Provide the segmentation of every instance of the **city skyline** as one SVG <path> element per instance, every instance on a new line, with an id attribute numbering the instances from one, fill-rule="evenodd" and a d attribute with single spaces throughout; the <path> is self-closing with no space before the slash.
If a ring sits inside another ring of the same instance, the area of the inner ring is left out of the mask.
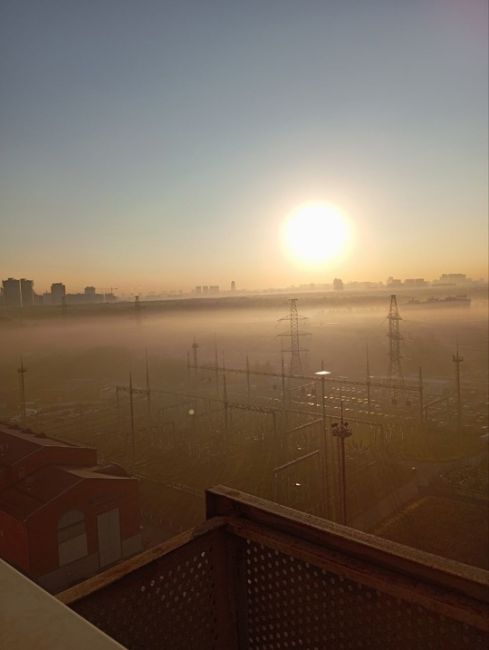
<path id="1" fill-rule="evenodd" d="M 450 269 L 487 279 L 487 4 L 483 2 L 388 3 L 380 0 L 353 7 L 350 3 L 308 1 L 301 3 L 250 3 L 242 4 L 185 2 L 172 4 L 106 2 L 95 10 L 77 3 L 4 3 L 0 32 L 6 55 L 2 59 L 3 97 L 0 113 L 2 135 L 0 261 L 1 277 L 34 277 L 41 288 L 59 279 L 78 289 L 89 283 L 126 287 L 127 292 L 180 289 L 207 281 L 222 285 L 236 277 L 240 286 L 259 289 L 322 281 L 323 277 L 384 281 L 387 275 L 436 277 Z M 336 204 L 350 225 L 349 245 L 342 255 L 315 265 L 302 264 L 285 252 L 280 234 L 289 213 L 310 201 Z"/>
<path id="2" fill-rule="evenodd" d="M 175 289 L 162 288 L 149 291 L 131 292 L 122 287 L 104 287 L 89 285 L 81 287 L 68 287 L 62 282 L 51 282 L 49 288 L 39 289 L 32 279 L 9 277 L 3 280 L 0 289 L 0 305 L 14 306 L 51 305 L 74 304 L 84 302 L 112 302 L 137 296 L 148 300 L 174 296 L 185 298 L 206 297 L 215 297 L 219 295 L 254 294 L 295 290 L 302 291 L 327 291 L 388 289 L 451 288 L 475 287 L 487 284 L 484 278 L 473 278 L 462 273 L 443 273 L 437 278 L 424 278 L 419 275 L 405 278 L 396 278 L 392 276 L 380 281 L 336 278 L 324 279 L 320 282 L 261 288 L 251 287 L 242 287 L 234 280 L 222 285 L 203 284 Z M 28 301 L 24 301 L 25 286 L 27 289 Z"/>

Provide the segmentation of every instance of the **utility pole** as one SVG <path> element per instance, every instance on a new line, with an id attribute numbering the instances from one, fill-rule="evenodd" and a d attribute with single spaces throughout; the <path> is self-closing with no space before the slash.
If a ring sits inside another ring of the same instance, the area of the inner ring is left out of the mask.
<path id="1" fill-rule="evenodd" d="M 149 366 L 148 353 L 145 349 L 145 362 L 146 388 L 147 404 L 148 416 L 152 415 L 151 414 L 151 392 L 150 383 Z"/>
<path id="2" fill-rule="evenodd" d="M 121 423 L 121 414 L 120 403 L 119 388 L 120 387 L 116 386 L 115 391 L 116 401 L 117 421 L 118 432 L 120 433 L 122 428 Z"/>
<path id="3" fill-rule="evenodd" d="M 367 398 L 367 406 L 368 412 L 370 415 L 371 407 L 371 378 L 369 358 L 369 350 L 367 342 L 366 351 L 366 376 Z"/>
<path id="4" fill-rule="evenodd" d="M 219 396 L 219 368 L 218 355 L 217 342 L 215 342 L 214 356 L 215 358 L 215 371 L 216 387 L 216 391 L 218 398 Z"/>
<path id="5" fill-rule="evenodd" d="M 282 401 L 281 424 L 281 432 L 282 434 L 287 430 L 288 426 L 287 397 L 287 393 L 285 369 L 285 363 L 283 347 L 283 341 L 281 344 L 281 393 Z M 281 457 L 286 454 L 287 448 L 287 437 L 281 434 L 281 439 L 279 451 Z"/>
<path id="6" fill-rule="evenodd" d="M 290 313 L 289 317 L 290 325 L 291 356 L 290 361 L 290 375 L 302 374 L 302 360 L 300 354 L 301 350 L 300 349 L 299 326 L 297 307 L 297 299 L 292 299 L 289 301 L 290 309 Z"/>
<path id="7" fill-rule="evenodd" d="M 225 440 L 227 441 L 228 437 L 229 419 L 229 405 L 228 398 L 227 385 L 226 376 L 223 368 L 223 396 L 224 418 L 224 430 Z"/>
<path id="8" fill-rule="evenodd" d="M 27 372 L 27 368 L 25 368 L 23 361 L 23 357 L 21 357 L 20 364 L 19 368 L 17 370 L 19 377 L 19 387 L 20 397 L 21 415 L 23 424 L 25 424 L 26 416 L 26 408 L 25 385 L 25 373 Z"/>
<path id="9" fill-rule="evenodd" d="M 348 423 L 344 421 L 343 412 L 343 402 L 341 402 L 341 419 L 340 423 L 332 423 L 332 435 L 337 437 L 339 446 L 340 468 L 339 484 L 340 490 L 340 523 L 346 525 L 348 520 L 347 517 L 347 497 L 346 470 L 345 447 L 345 439 L 351 436 L 352 434 Z"/>
<path id="10" fill-rule="evenodd" d="M 192 345 L 193 365 L 194 367 L 194 372 L 197 376 L 198 362 L 198 352 L 199 346 L 194 337 Z"/>
<path id="11" fill-rule="evenodd" d="M 420 365 L 419 370 L 419 388 L 418 386 L 419 394 L 419 413 L 420 425 L 422 426 L 424 422 L 424 396 L 423 373 L 422 368 Z"/>
<path id="12" fill-rule="evenodd" d="M 248 355 L 246 357 L 246 374 L 247 392 L 248 404 L 250 404 L 251 398 L 251 393 L 250 372 L 250 367 Z"/>
<path id="13" fill-rule="evenodd" d="M 279 459 L 281 458 L 281 445 L 278 435 L 278 433 L 276 411 L 272 411 L 273 436 L 273 449 L 275 453 L 276 458 Z"/>
<path id="14" fill-rule="evenodd" d="M 464 360 L 463 356 L 460 355 L 458 343 L 457 342 L 456 350 L 456 354 L 452 355 L 452 360 L 455 365 L 456 390 L 457 394 L 457 433 L 461 435 L 462 427 L 462 411 L 461 388 L 461 364 Z"/>
<path id="15" fill-rule="evenodd" d="M 388 321 L 389 354 L 389 379 L 391 390 L 392 403 L 396 404 L 398 400 L 398 387 L 404 385 L 404 380 L 401 363 L 401 345 L 402 337 L 400 333 L 400 322 L 402 319 L 399 313 L 396 295 L 391 295 L 389 313 L 387 317 Z"/>
<path id="16" fill-rule="evenodd" d="M 135 467 L 136 454 L 135 433 L 134 407 L 133 394 L 132 373 L 129 373 L 129 391 L 130 413 L 131 439 L 132 466 Z"/>
<path id="17" fill-rule="evenodd" d="M 281 353 L 281 379 L 282 399 L 282 403 L 284 410 L 287 402 L 286 379 L 285 366 L 284 351 L 282 346 Z"/>

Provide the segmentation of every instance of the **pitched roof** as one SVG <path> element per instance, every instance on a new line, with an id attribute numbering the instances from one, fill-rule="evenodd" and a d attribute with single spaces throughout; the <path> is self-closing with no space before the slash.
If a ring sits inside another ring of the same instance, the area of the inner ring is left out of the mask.
<path id="1" fill-rule="evenodd" d="M 127 475 L 122 468 L 114 466 L 76 466 L 60 465 L 45 465 L 20 478 L 0 489 L 0 510 L 9 514 L 17 519 L 23 520 L 76 485 L 84 481 L 102 480 L 121 481 L 133 481 L 138 480 Z M 0 424 L 0 473 L 28 456 L 45 447 L 79 450 L 93 449 L 77 445 L 26 430 L 20 430 L 8 425 Z M 61 462 L 70 463 L 69 457 Z"/>
<path id="2" fill-rule="evenodd" d="M 60 467 L 54 466 L 48 466 L 40 469 L 0 492 L 0 509 L 17 518 L 24 519 L 47 503 L 54 499 L 74 485 L 82 481 L 82 478 L 71 474 Z"/>
<path id="3" fill-rule="evenodd" d="M 59 466 L 50 465 L 42 468 L 30 474 L 26 477 L 12 485 L 0 491 L 0 511 L 6 512 L 16 519 L 24 520 L 50 502 L 55 500 L 64 493 L 80 483 L 87 481 L 101 480 L 117 482 L 124 481 L 137 481 L 135 477 L 125 476 L 115 476 L 98 471 L 98 466 L 85 468 L 81 467 Z"/>
<path id="4" fill-rule="evenodd" d="M 5 466 L 10 466 L 38 450 L 47 447 L 53 448 L 74 449 L 87 449 L 87 447 L 71 443 L 47 436 L 41 433 L 36 433 L 26 429 L 18 429 L 11 425 L 0 424 L 0 465 Z"/>

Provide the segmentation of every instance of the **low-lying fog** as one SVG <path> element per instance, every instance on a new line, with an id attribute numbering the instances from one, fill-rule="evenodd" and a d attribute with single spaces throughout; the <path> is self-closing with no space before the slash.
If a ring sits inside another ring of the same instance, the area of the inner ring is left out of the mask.
<path id="1" fill-rule="evenodd" d="M 199 345 L 198 354 L 199 364 L 214 364 L 216 347 L 220 366 L 224 362 L 227 367 L 244 367 L 248 356 L 252 367 L 267 365 L 271 369 L 280 370 L 280 347 L 289 348 L 289 339 L 279 335 L 288 333 L 289 321 L 280 319 L 288 316 L 288 306 L 285 299 L 282 310 L 266 309 L 256 310 L 236 309 L 168 311 L 99 317 L 64 317 L 10 321 L 0 324 L 0 404 L 6 405 L 17 399 L 18 367 L 21 355 L 27 370 L 28 400 L 55 398 L 59 391 L 65 399 L 80 399 L 79 390 L 91 393 L 90 384 L 96 392 L 103 386 L 126 380 L 132 370 L 136 384 L 144 381 L 144 357 L 147 349 L 152 375 L 152 384 L 171 381 L 171 375 L 179 376 L 185 371 L 186 359 L 194 338 Z M 466 308 L 403 309 L 401 325 L 404 376 L 414 380 L 421 365 L 426 381 L 452 378 L 454 374 L 452 356 L 458 343 L 463 358 L 463 383 L 483 389 L 487 381 L 487 308 L 483 304 Z M 304 373 L 312 373 L 321 367 L 321 360 L 333 375 L 364 379 L 366 372 L 366 353 L 368 344 L 371 375 L 385 377 L 388 369 L 387 302 L 384 309 L 360 309 L 342 310 L 310 308 L 300 309 L 300 314 L 307 318 L 300 321 L 302 347 L 308 350 L 304 355 Z"/>

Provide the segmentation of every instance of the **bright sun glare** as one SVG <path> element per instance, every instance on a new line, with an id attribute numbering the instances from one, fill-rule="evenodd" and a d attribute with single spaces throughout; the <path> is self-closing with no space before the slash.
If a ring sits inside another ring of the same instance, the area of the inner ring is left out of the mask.
<path id="1" fill-rule="evenodd" d="M 335 206 L 327 203 L 307 203 L 294 210 L 285 221 L 283 229 L 283 241 L 287 254 L 302 264 L 311 265 L 320 265 L 342 256 L 345 252 L 348 243 L 350 239 L 350 230 L 348 222 Z"/>

